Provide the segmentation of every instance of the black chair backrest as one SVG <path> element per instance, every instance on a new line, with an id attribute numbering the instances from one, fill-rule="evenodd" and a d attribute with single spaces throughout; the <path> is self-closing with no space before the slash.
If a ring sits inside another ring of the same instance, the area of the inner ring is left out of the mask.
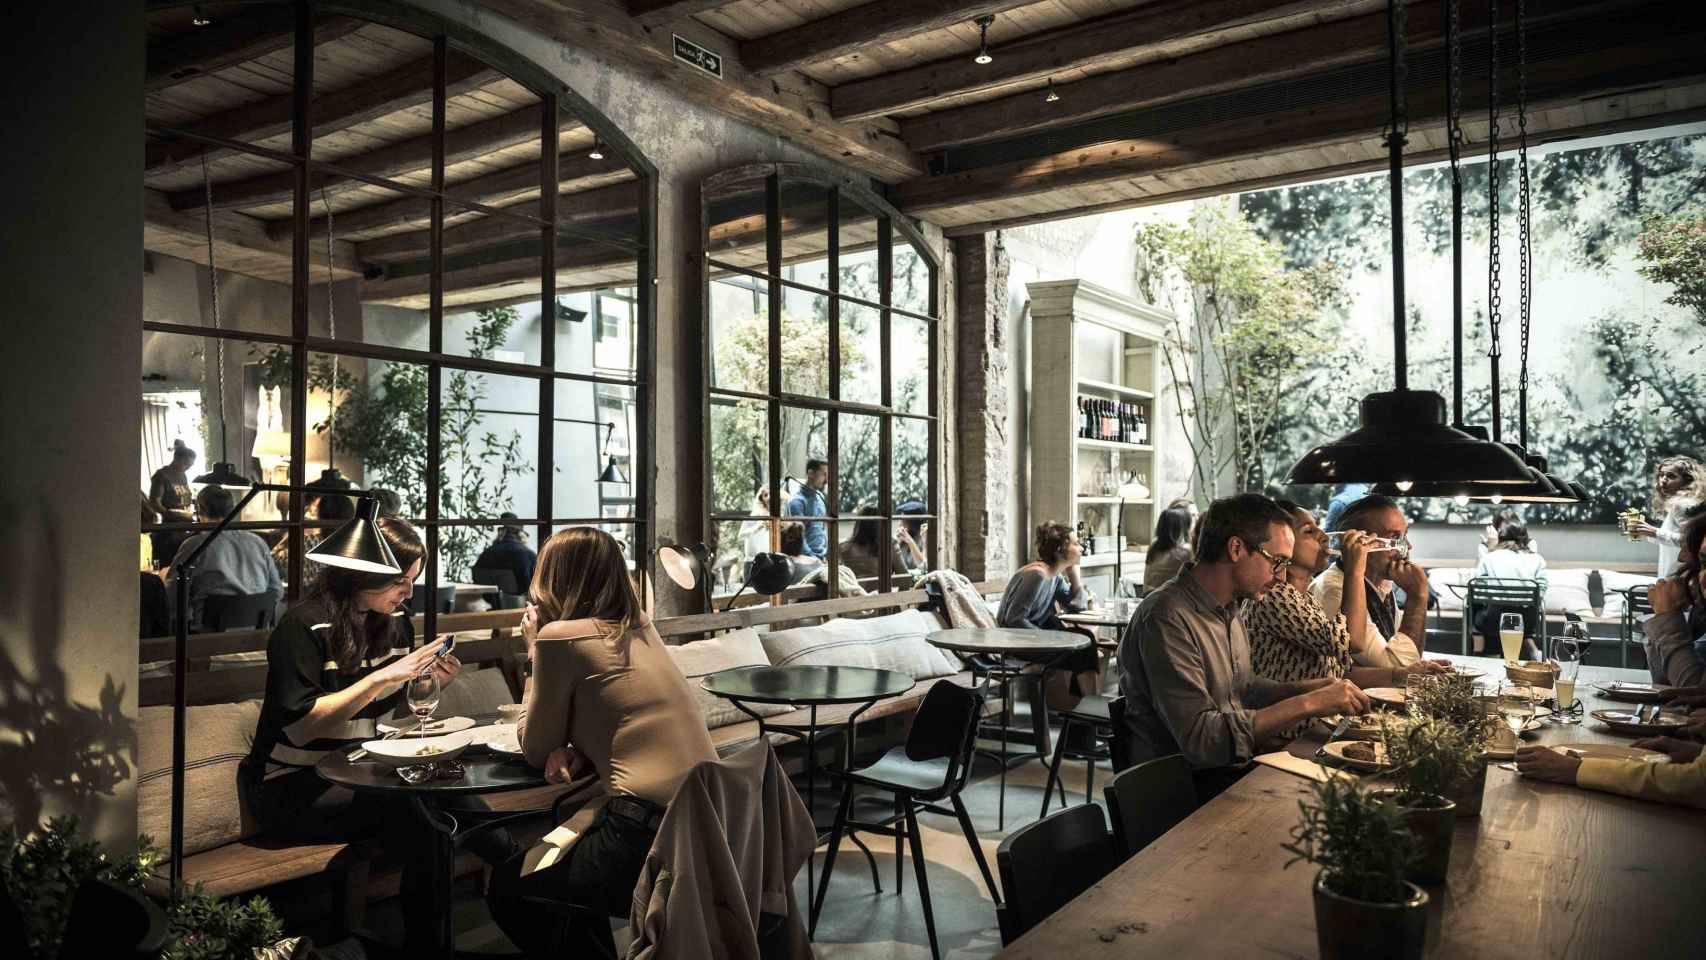
<path id="1" fill-rule="evenodd" d="M 470 582 L 478 584 L 491 585 L 497 587 L 500 592 L 511 595 L 518 595 L 522 592 L 518 586 L 515 573 L 512 569 L 504 568 L 476 567 L 472 570 Z"/>
<path id="2" fill-rule="evenodd" d="M 1103 791 L 1117 845 L 1124 857 L 1131 857 L 1193 812 L 1198 804 L 1189 764 L 1182 755 L 1176 754 L 1141 763 L 1116 775 Z"/>
<path id="3" fill-rule="evenodd" d="M 905 755 L 913 761 L 947 760 L 943 786 L 918 797 L 927 800 L 947 795 L 962 786 L 971 768 L 978 722 L 983 702 L 980 694 L 947 680 L 938 680 L 926 693 L 913 719 L 905 745 Z"/>
<path id="4" fill-rule="evenodd" d="M 1540 607 L 1544 598 L 1539 583 L 1534 580 L 1517 578 L 1476 577 L 1468 580 L 1466 605 L 1497 603 L 1511 606 Z"/>
<path id="5" fill-rule="evenodd" d="M 1653 610 L 1650 600 L 1648 585 L 1642 584 L 1627 590 L 1626 608 L 1632 618 L 1652 614 Z"/>
<path id="6" fill-rule="evenodd" d="M 1002 841 L 996 853 L 1004 902 L 1001 920 L 1002 943 L 1008 944 L 1107 875 L 1123 858 L 1119 856 L 1099 806 L 1092 804 L 1074 805 L 1016 830 Z"/>
<path id="7" fill-rule="evenodd" d="M 59 955 L 66 960 L 73 958 L 157 958 L 163 950 L 168 930 L 163 912 L 144 896 L 128 888 L 104 880 L 88 879 L 80 885 L 72 902 Z"/>
<path id="8" fill-rule="evenodd" d="M 1126 724 L 1126 701 L 1124 696 L 1111 698 L 1108 705 L 1112 735 L 1109 743 L 1111 764 L 1114 771 L 1118 772 L 1126 769 L 1132 765 L 1130 731 Z"/>
<path id="9" fill-rule="evenodd" d="M 202 629 L 210 631 L 264 629 L 272 625 L 278 600 L 276 592 L 269 591 L 264 593 L 245 595 L 211 595 L 203 598 Z"/>

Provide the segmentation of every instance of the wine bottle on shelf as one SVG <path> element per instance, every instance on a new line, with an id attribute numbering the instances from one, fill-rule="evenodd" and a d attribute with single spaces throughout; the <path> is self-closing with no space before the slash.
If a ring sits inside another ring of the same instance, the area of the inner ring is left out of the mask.
<path id="1" fill-rule="evenodd" d="M 1077 399 L 1078 420 L 1077 429 L 1077 437 L 1084 438 L 1087 433 L 1087 417 L 1086 402 L 1084 397 L 1081 394 Z"/>

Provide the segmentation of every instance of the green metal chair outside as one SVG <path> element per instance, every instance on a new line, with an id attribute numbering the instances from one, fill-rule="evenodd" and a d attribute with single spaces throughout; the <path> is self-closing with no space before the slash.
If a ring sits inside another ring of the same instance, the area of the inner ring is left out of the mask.
<path id="1" fill-rule="evenodd" d="M 1641 618 L 1650 615 L 1654 612 L 1650 601 L 1648 585 L 1639 585 L 1623 591 L 1625 598 L 1619 624 L 1619 642 L 1621 666 L 1626 669 L 1629 665 L 1629 649 L 1635 642 L 1635 633 L 1640 630 L 1644 645 L 1644 627 L 1640 626 Z"/>
<path id="2" fill-rule="evenodd" d="M 1460 625 L 1461 654 L 1470 654 L 1470 639 L 1477 608 L 1494 605 L 1518 608 L 1524 612 L 1525 619 L 1531 617 L 1537 620 L 1538 648 L 1543 651 L 1548 648 L 1548 628 L 1544 610 L 1544 593 L 1538 581 L 1520 578 L 1476 577 L 1468 580 Z"/>

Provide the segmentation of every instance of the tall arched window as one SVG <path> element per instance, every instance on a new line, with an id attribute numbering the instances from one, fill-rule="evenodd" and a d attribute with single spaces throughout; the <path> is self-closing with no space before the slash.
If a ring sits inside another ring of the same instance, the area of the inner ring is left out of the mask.
<path id="1" fill-rule="evenodd" d="M 656 171 L 617 129 L 543 69 L 451 23 L 397 3 L 299 2 L 151 4 L 146 92 L 143 489 L 177 510 L 144 525 L 145 552 L 168 564 L 182 539 L 213 519 L 157 478 L 179 443 L 198 452 L 191 477 L 224 460 L 246 477 L 325 485 L 318 497 L 260 499 L 239 524 L 272 540 L 287 596 L 296 597 L 307 580 L 304 549 L 341 514 L 339 483 L 389 489 L 429 542 L 429 562 L 417 597 L 431 632 L 436 615 L 475 595 L 476 558 L 506 526 L 523 528 L 537 543 L 565 525 L 598 524 L 625 542 L 634 567 L 644 572 L 650 557 Z M 198 631 L 252 626 L 197 620 Z"/>
<path id="2" fill-rule="evenodd" d="M 779 550 L 799 559 L 808 579 L 822 580 L 829 595 L 892 589 L 938 563 L 939 431 L 937 403 L 938 267 L 916 226 L 867 188 L 799 164 L 765 164 L 734 169 L 711 177 L 703 185 L 706 490 L 707 542 L 714 549 L 714 595 L 737 592 L 753 553 Z"/>

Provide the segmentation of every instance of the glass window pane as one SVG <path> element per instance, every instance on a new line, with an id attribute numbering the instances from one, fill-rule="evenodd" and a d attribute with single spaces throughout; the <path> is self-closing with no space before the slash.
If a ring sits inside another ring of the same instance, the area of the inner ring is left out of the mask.
<path id="1" fill-rule="evenodd" d="M 431 135 L 432 123 L 434 50 L 432 38 L 377 23 L 364 23 L 357 30 L 316 43 L 313 78 L 315 104 L 313 158 L 330 162 L 353 160 L 387 143 Z M 455 94 L 496 76 L 477 65 L 452 59 L 447 91 Z M 419 165 L 419 170 L 430 169 L 430 145 L 426 162 Z"/>
<path id="2" fill-rule="evenodd" d="M 638 254 L 626 248 L 564 235 L 557 248 L 557 272 L 558 306 L 555 324 L 556 348 L 555 366 L 558 371 L 609 376 L 626 379 L 636 376 L 638 355 L 638 302 L 634 285 Z"/>
<path id="3" fill-rule="evenodd" d="M 839 211 L 839 292 L 874 302 L 880 302 L 878 259 L 878 238 L 882 223 L 879 217 L 854 199 L 848 192 L 843 191 L 840 198 Z"/>
<path id="4" fill-rule="evenodd" d="M 881 403 L 881 313 L 879 309 L 852 301 L 840 300 L 840 400 L 876 405 Z"/>
<path id="5" fill-rule="evenodd" d="M 917 578 L 935 567 L 935 535 L 933 518 L 901 513 L 891 523 L 895 554 L 894 565 L 891 569 L 891 585 L 893 589 L 910 589 Z"/>
<path id="6" fill-rule="evenodd" d="M 205 135 L 289 151 L 292 133 L 292 91 L 294 80 L 294 11 L 285 3 L 261 9 L 247 3 L 208 3 L 149 10 L 145 107 L 147 121 Z M 191 141 L 151 143 L 145 157 L 151 171 L 196 167 L 205 148 Z M 209 61 L 202 30 L 249 25 L 250 56 Z M 210 148 L 209 159 L 223 152 L 223 148 Z M 359 31 L 338 41 L 348 44 Z"/>
<path id="7" fill-rule="evenodd" d="M 705 188 L 703 196 L 707 254 L 720 261 L 760 272 L 768 272 L 766 256 L 765 179 L 758 178 Z"/>
<path id="8" fill-rule="evenodd" d="M 828 415 L 825 411 L 783 406 L 781 413 L 782 428 L 781 449 L 783 482 L 781 515 L 796 517 L 824 516 L 832 512 L 828 496 L 829 476 L 827 467 Z M 820 522 L 807 522 L 805 530 L 805 548 L 810 555 L 821 557 L 828 555 L 828 526 Z M 816 470 L 812 469 L 812 464 L 820 464 Z"/>
<path id="9" fill-rule="evenodd" d="M 723 273 L 714 277 L 709 284 L 708 305 L 711 348 L 711 385 L 717 388 L 767 394 L 769 390 L 768 358 L 769 348 L 768 304 L 768 282 L 741 274 Z"/>
<path id="10" fill-rule="evenodd" d="M 366 184 L 342 191 L 322 191 L 317 187 L 329 181 L 321 177 L 311 192 L 309 249 L 314 262 L 309 272 L 309 320 L 311 333 L 343 340 L 422 350 L 429 349 L 430 232 L 431 206 L 425 198 Z M 371 276 L 355 271 L 370 267 Z M 281 221 L 288 232 L 288 219 Z"/>
<path id="11" fill-rule="evenodd" d="M 554 385 L 553 459 L 554 465 L 552 511 L 557 517 L 608 518 L 633 517 L 635 468 L 632 453 L 637 413 L 635 388 L 560 379 Z"/>
<path id="12" fill-rule="evenodd" d="M 773 552 L 773 529 L 780 526 L 768 518 L 753 518 L 744 520 L 719 521 L 712 524 L 712 575 L 712 594 L 719 599 L 731 595 L 744 583 L 749 572 L 752 558 L 760 553 Z"/>
<path id="13" fill-rule="evenodd" d="M 931 298 L 931 281 L 929 264 L 917 250 L 896 231 L 892 254 L 891 304 L 898 308 L 922 314 L 929 314 Z"/>
<path id="14" fill-rule="evenodd" d="M 447 52 L 446 144 L 445 193 L 456 199 L 498 207 L 516 207 L 537 216 L 541 181 L 540 164 L 543 117 L 539 95 L 453 45 Z M 575 163 L 587 164 L 584 147 L 562 157 L 558 172 L 566 178 L 585 174 Z M 501 131 L 501 135 L 480 137 L 487 142 L 472 150 L 463 146 L 474 130 Z"/>
<path id="15" fill-rule="evenodd" d="M 780 187 L 779 208 L 783 275 L 799 282 L 827 288 L 828 222 L 830 188 L 822 184 L 806 181 L 783 181 Z"/>
<path id="16" fill-rule="evenodd" d="M 332 465 L 353 484 L 388 490 L 398 494 L 404 517 L 419 518 L 426 516 L 425 470 L 427 441 L 426 422 L 428 381 L 427 366 L 316 353 L 309 356 L 309 393 L 306 410 L 310 430 L 304 476 L 312 484 Z"/>
<path id="17" fill-rule="evenodd" d="M 896 411 L 921 415 L 929 415 L 929 340 L 931 331 L 927 322 L 897 314 L 891 314 L 890 342 L 891 350 L 891 405 Z"/>
<path id="18" fill-rule="evenodd" d="M 781 333 L 782 339 L 782 392 L 819 397 L 828 397 L 828 324 L 829 297 L 789 287 L 783 290 Z"/>
<path id="19" fill-rule="evenodd" d="M 745 515 L 769 512 L 769 505 L 759 499 L 768 482 L 769 444 L 766 407 L 765 403 L 711 395 L 710 406 L 712 508 L 713 512 Z"/>
<path id="20" fill-rule="evenodd" d="M 887 522 L 876 515 L 880 512 L 873 505 L 860 508 L 859 513 L 870 515 L 862 519 L 837 523 L 838 537 L 838 563 L 868 592 L 877 592 L 881 586 L 880 567 L 882 552 L 890 540 L 887 534 Z"/>
<path id="21" fill-rule="evenodd" d="M 842 515 L 856 514 L 865 508 L 878 509 L 881 505 L 881 492 L 879 486 L 881 455 L 881 417 L 843 413 L 837 415 L 838 433 L 836 497 Z"/>
<path id="22" fill-rule="evenodd" d="M 895 416 L 892 420 L 893 451 L 892 456 L 892 495 L 895 512 L 901 513 L 908 502 L 914 501 L 924 505 L 927 511 L 935 509 L 928 496 L 930 472 L 929 446 L 932 421 Z"/>

